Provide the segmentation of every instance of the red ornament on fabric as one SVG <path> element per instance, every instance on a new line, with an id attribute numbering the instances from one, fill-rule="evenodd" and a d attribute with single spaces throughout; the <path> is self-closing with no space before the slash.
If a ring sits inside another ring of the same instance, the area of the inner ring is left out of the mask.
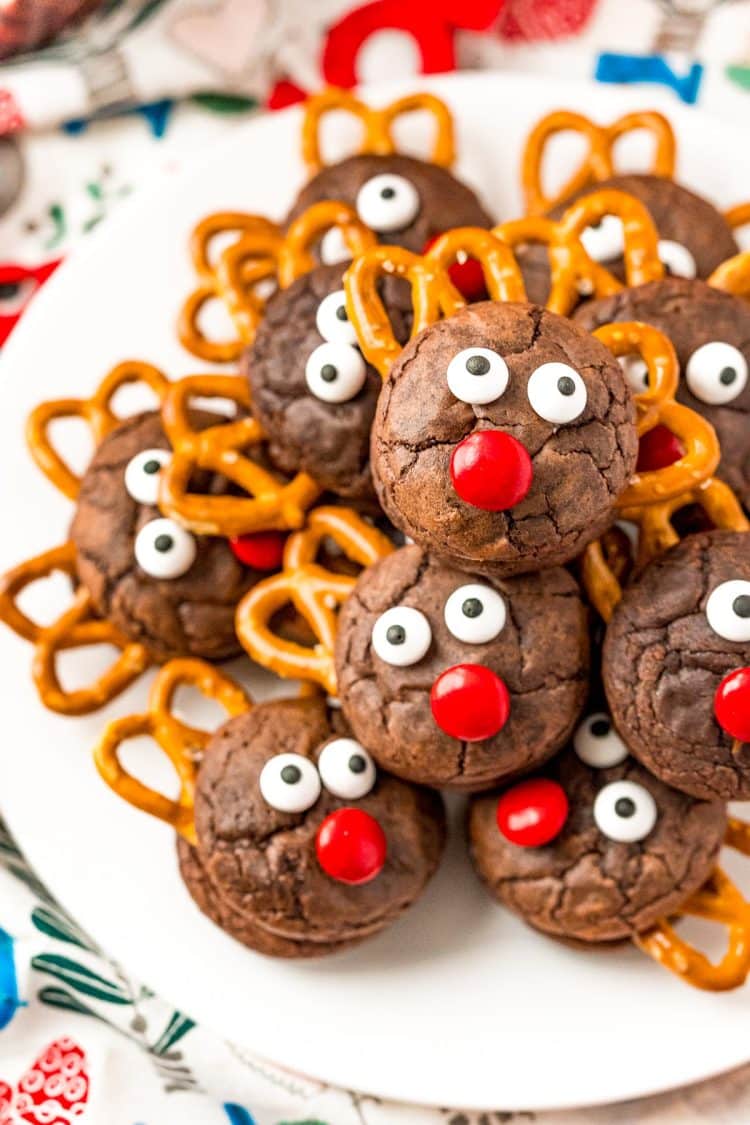
<path id="1" fill-rule="evenodd" d="M 318 860 L 322 868 L 331 878 L 349 885 L 359 885 L 369 882 L 379 874 L 385 864 L 387 844 L 384 832 L 380 825 L 371 815 L 360 809 L 346 806 L 328 815 L 319 828 L 316 839 L 316 849 Z"/>
<path id="2" fill-rule="evenodd" d="M 285 534 L 277 531 L 265 531 L 247 534 L 229 539 L 230 548 L 237 559 L 244 565 L 250 568 L 261 571 L 278 571 L 281 567 L 284 547 L 286 540 Z"/>
<path id="3" fill-rule="evenodd" d="M 637 472 L 644 472 L 657 470 L 668 467 L 685 456 L 685 449 L 680 439 L 665 426 L 658 424 L 642 436 L 639 441 Z"/>
<path id="4" fill-rule="evenodd" d="M 499 32 L 502 38 L 512 41 L 554 40 L 574 36 L 582 30 L 590 18 L 596 4 L 596 0 L 508 0 L 500 22 Z"/>
<path id="5" fill-rule="evenodd" d="M 487 511 L 502 511 L 510 509 L 524 499 L 531 487 L 533 479 L 533 468 L 530 456 L 524 446 L 511 435 L 501 431 L 485 430 L 473 433 L 459 443 L 451 455 L 450 470 L 453 487 L 460 499 L 473 506 Z"/>
<path id="6" fill-rule="evenodd" d="M 307 92 L 295 83 L 286 79 L 280 79 L 273 86 L 267 98 L 267 109 L 272 110 L 278 110 L 305 101 L 308 96 Z"/>
<path id="7" fill-rule="evenodd" d="M 473 742 L 494 737 L 505 726 L 510 714 L 510 698 L 508 690 L 502 679 L 486 666 L 467 663 L 453 666 L 442 673 L 434 682 L 430 698 L 432 714 L 438 726 L 447 734 L 462 741 Z"/>
<path id="8" fill-rule="evenodd" d="M 741 742 L 750 742 L 750 668 L 746 667 L 731 672 L 721 681 L 715 695 L 714 704 L 715 717 L 720 727 L 733 738 Z"/>
<path id="9" fill-rule="evenodd" d="M 12 1125 L 22 1121 L 31 1125 L 62 1125 L 85 1116 L 89 1093 L 88 1063 L 84 1050 L 71 1038 L 61 1037 L 51 1043 L 35 1060 L 20 1078 L 15 1089 L 6 1082 L 0 1081 L 0 1125 Z"/>
<path id="10" fill-rule="evenodd" d="M 496 819 L 499 831 L 509 842 L 521 847 L 539 847 L 549 843 L 560 834 L 568 817 L 569 803 L 565 792 L 558 782 L 544 778 L 535 778 L 519 783 L 504 793 L 497 802 Z"/>
<path id="11" fill-rule="evenodd" d="M 51 275 L 60 264 L 63 259 L 55 259 L 37 267 L 29 268 L 12 263 L 0 264 L 0 344 L 4 343 L 19 320 L 27 305 L 38 289 Z"/>

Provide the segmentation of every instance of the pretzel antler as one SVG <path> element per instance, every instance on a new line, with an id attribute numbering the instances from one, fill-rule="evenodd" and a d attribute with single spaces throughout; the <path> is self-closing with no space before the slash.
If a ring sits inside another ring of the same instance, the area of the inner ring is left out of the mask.
<path id="1" fill-rule="evenodd" d="M 732 230 L 736 230 L 746 225 L 750 224 L 750 200 L 739 204 L 735 205 L 724 212 L 724 218 Z"/>
<path id="2" fill-rule="evenodd" d="M 67 715 L 82 715 L 100 709 L 132 684 L 152 662 L 145 646 L 129 640 L 112 624 L 96 616 L 90 595 L 83 587 L 77 588 L 71 606 L 50 626 L 41 626 L 20 609 L 18 599 L 27 587 L 58 572 L 64 574 L 74 585 L 76 580 L 75 550 L 72 543 L 66 543 L 18 565 L 0 578 L 0 619 L 20 636 L 34 645 L 32 678 L 43 704 L 50 710 Z M 68 692 L 62 687 L 57 670 L 57 658 L 63 651 L 102 644 L 113 645 L 121 654 L 99 678 L 86 687 Z"/>
<path id="3" fill-rule="evenodd" d="M 251 657 L 283 678 L 297 678 L 320 685 L 328 694 L 335 695 L 337 689 L 334 662 L 334 649 L 337 626 L 337 611 L 353 589 L 357 578 L 347 575 L 335 574 L 315 562 L 324 538 L 332 538 L 349 560 L 365 568 L 395 550 L 389 539 L 350 510 L 334 507 L 321 507 L 310 513 L 305 529 L 290 536 L 285 547 L 282 572 L 252 587 L 239 604 L 236 616 L 236 629 L 239 640 Z M 271 627 L 273 616 L 290 603 L 308 624 L 318 642 L 312 649 L 280 637 Z"/>
<path id="4" fill-rule="evenodd" d="M 36 464 L 51 483 L 70 499 L 76 500 L 80 487 L 80 479 L 64 460 L 53 444 L 50 433 L 51 424 L 58 419 L 78 417 L 86 421 L 96 444 L 122 421 L 112 410 L 113 397 L 123 386 L 142 382 L 162 400 L 169 383 L 165 375 L 156 367 L 140 361 L 127 361 L 118 365 L 108 373 L 92 396 L 87 399 L 71 398 L 47 401 L 36 407 L 28 418 L 26 429 L 27 445 Z"/>
<path id="5" fill-rule="evenodd" d="M 746 299 L 750 299 L 750 251 L 743 251 L 726 260 L 717 267 L 708 279 L 708 284 L 715 288 Z M 747 208 L 750 212 L 750 203 Z"/>
<path id="6" fill-rule="evenodd" d="M 527 213 L 531 215 L 543 214 L 588 186 L 608 179 L 615 174 L 614 151 L 617 140 L 627 133 L 644 130 L 649 132 L 656 138 L 652 174 L 666 178 L 673 177 L 675 164 L 675 138 L 669 121 L 657 111 L 645 111 L 626 114 L 607 126 L 599 126 L 584 115 L 566 110 L 558 110 L 541 119 L 528 136 L 522 158 L 522 185 Z M 542 181 L 543 164 L 546 147 L 553 136 L 564 132 L 571 132 L 581 134 L 588 142 L 587 152 L 576 170 L 554 195 L 546 194 Z"/>
<path id="7" fill-rule="evenodd" d="M 392 129 L 393 123 L 398 117 L 417 111 L 426 111 L 434 117 L 436 125 L 435 143 L 430 159 L 432 163 L 448 167 L 454 162 L 455 154 L 452 116 L 446 104 L 434 95 L 425 92 L 407 95 L 380 109 L 370 107 L 348 91 L 332 87 L 309 99 L 306 105 L 301 138 L 303 159 L 311 176 L 321 170 L 325 165 L 320 143 L 320 126 L 324 116 L 335 111 L 345 111 L 357 118 L 363 126 L 363 138 L 357 153 L 372 155 L 390 155 L 398 152 Z"/>
<path id="8" fill-rule="evenodd" d="M 245 451 L 261 445 L 265 434 L 255 418 L 247 416 L 196 431 L 190 420 L 190 400 L 195 397 L 230 399 L 243 412 L 250 411 L 250 394 L 246 379 L 238 376 L 187 376 L 173 384 L 163 402 L 162 417 L 164 428 L 173 449 L 173 457 L 161 472 L 159 504 L 163 511 L 198 534 L 232 536 L 263 530 L 286 530 L 301 527 L 307 510 L 321 490 L 307 473 L 299 473 L 288 483 L 284 483 L 246 455 Z M 210 495 L 191 491 L 191 481 L 198 469 L 221 474 L 241 489 L 244 495 Z"/>
<path id="9" fill-rule="evenodd" d="M 94 761 L 101 776 L 111 789 L 130 804 L 168 823 L 191 844 L 196 843 L 193 815 L 196 776 L 203 752 L 211 737 L 210 732 L 191 727 L 175 717 L 172 707 L 177 690 L 183 686 L 194 686 L 207 698 L 219 702 L 230 718 L 245 713 L 252 705 L 245 691 L 236 683 L 213 666 L 197 659 L 176 659 L 163 666 L 154 680 L 149 695 L 148 710 L 144 713 L 122 717 L 109 724 L 94 751 Z M 152 789 L 126 771 L 119 760 L 120 748 L 128 739 L 149 735 L 166 754 L 178 775 L 180 786 L 179 797 L 174 801 Z"/>

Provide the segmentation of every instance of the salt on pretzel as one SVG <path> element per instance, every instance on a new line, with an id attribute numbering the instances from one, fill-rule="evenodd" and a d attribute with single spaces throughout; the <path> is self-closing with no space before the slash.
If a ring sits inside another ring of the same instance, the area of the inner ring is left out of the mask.
<path id="1" fill-rule="evenodd" d="M 53 422 L 66 418 L 81 418 L 87 423 L 96 444 L 122 421 L 114 412 L 112 406 L 114 396 L 124 386 L 139 383 L 146 384 L 161 401 L 169 384 L 165 375 L 153 365 L 138 361 L 127 361 L 113 367 L 90 398 L 68 398 L 43 402 L 32 411 L 26 426 L 26 438 L 29 451 L 37 466 L 52 484 L 71 500 L 76 500 L 80 487 L 80 479 L 65 461 L 54 445 L 50 431 Z"/>
<path id="2" fill-rule="evenodd" d="M 82 715 L 98 710 L 117 696 L 138 678 L 152 662 L 146 647 L 125 637 L 113 624 L 97 617 L 89 594 L 82 586 L 75 590 L 72 605 L 52 624 L 42 627 L 21 610 L 17 600 L 27 587 L 56 573 L 63 573 L 75 586 L 76 578 L 75 548 L 70 542 L 45 552 L 15 567 L 0 578 L 0 620 L 33 645 L 32 678 L 42 702 L 49 709 L 65 715 Z M 92 684 L 68 692 L 62 685 L 56 668 L 59 655 L 68 650 L 103 644 L 111 645 L 119 650 L 119 656 Z"/>
<path id="3" fill-rule="evenodd" d="M 192 727 L 178 719 L 173 712 L 174 699 L 179 688 L 189 686 L 196 688 L 203 696 L 220 704 L 230 718 L 247 712 L 253 706 L 244 689 L 213 666 L 197 659 L 175 659 L 162 666 L 152 683 L 147 712 L 118 718 L 107 726 L 94 751 L 94 760 L 101 777 L 116 794 L 135 807 L 168 823 L 191 844 L 196 844 L 193 810 L 196 776 L 203 752 L 211 736 L 210 732 Z M 120 749 L 126 741 L 141 736 L 150 736 L 167 756 L 179 779 L 179 796 L 173 800 L 146 785 L 127 771 L 120 761 Z"/>
<path id="4" fill-rule="evenodd" d="M 299 473 L 288 483 L 283 482 L 247 455 L 247 451 L 260 446 L 264 439 L 263 427 L 250 415 L 250 394 L 246 378 L 226 375 L 198 375 L 186 377 L 172 384 L 161 405 L 163 426 L 174 453 L 160 475 L 159 505 L 163 512 L 199 535 L 236 536 L 255 531 L 298 529 L 304 522 L 306 510 L 319 495 L 320 489 L 307 473 Z M 195 396 L 231 400 L 238 409 L 239 417 L 201 430 L 194 429 L 190 416 L 190 403 Z M 194 491 L 191 482 L 198 470 L 220 474 L 241 490 L 243 495 L 210 495 Z"/>
<path id="5" fill-rule="evenodd" d="M 526 210 L 529 215 L 543 214 L 590 185 L 609 179 L 616 173 L 614 151 L 617 141 L 627 133 L 645 130 L 654 136 L 655 148 L 651 174 L 665 178 L 673 178 L 675 163 L 675 138 L 669 121 L 657 111 L 645 111 L 626 114 L 607 126 L 600 126 L 582 114 L 558 109 L 540 120 L 528 136 L 522 156 L 521 177 Z M 550 141 L 555 135 L 567 132 L 577 133 L 587 140 L 587 150 L 580 164 L 564 184 L 553 194 L 546 194 L 543 184 L 543 166 L 545 151 Z"/>
<path id="6" fill-rule="evenodd" d="M 416 111 L 428 112 L 435 120 L 435 138 L 430 162 L 446 167 L 454 163 L 455 155 L 453 120 L 447 105 L 434 95 L 426 92 L 410 94 L 400 98 L 381 108 L 370 107 L 347 90 L 331 87 L 308 99 L 305 109 L 301 135 L 302 156 L 311 176 L 320 171 L 326 164 L 322 154 L 320 139 L 321 122 L 329 113 L 344 111 L 355 117 L 362 124 L 362 138 L 357 155 L 392 155 L 398 151 L 393 134 L 393 123 L 397 118 Z"/>
<path id="7" fill-rule="evenodd" d="M 349 575 L 336 574 L 315 562 L 324 539 L 332 539 L 349 560 L 364 568 L 393 551 L 394 547 L 387 537 L 350 510 L 332 506 L 314 509 L 309 515 L 305 528 L 289 537 L 285 547 L 281 572 L 257 584 L 241 599 L 236 614 L 236 632 L 241 644 L 254 660 L 283 678 L 295 678 L 321 686 L 328 694 L 335 695 L 337 690 L 334 660 L 334 649 L 337 627 L 337 611 L 352 591 L 357 578 Z M 272 620 L 277 613 L 291 604 L 309 625 L 317 643 L 311 649 L 282 637 L 272 629 Z"/>

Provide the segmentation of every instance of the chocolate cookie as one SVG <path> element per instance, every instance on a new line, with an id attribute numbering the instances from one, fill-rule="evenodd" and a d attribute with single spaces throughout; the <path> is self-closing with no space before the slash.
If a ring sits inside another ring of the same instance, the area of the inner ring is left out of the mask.
<path id="1" fill-rule="evenodd" d="M 156 504 L 159 470 L 169 456 L 170 447 L 157 412 L 149 412 L 127 419 L 101 442 L 83 479 L 70 534 L 77 551 L 78 576 L 93 598 L 96 609 L 127 636 L 146 645 L 156 660 L 189 655 L 215 660 L 230 657 L 241 651 L 234 632 L 234 612 L 241 597 L 262 575 L 240 564 L 225 539 L 194 536 L 170 519 L 163 518 Z M 216 416 L 205 414 L 205 424 L 216 423 Z M 214 480 L 215 490 L 224 490 L 220 481 Z"/>
<path id="2" fill-rule="evenodd" d="M 638 320 L 652 325 L 667 335 L 676 349 L 682 373 L 677 399 L 705 417 L 715 427 L 721 446 L 722 455 L 719 474 L 737 493 L 745 506 L 750 508 L 750 384 L 747 377 L 750 360 L 750 305 L 743 299 L 715 289 L 700 281 L 674 278 L 626 290 L 613 297 L 589 302 L 576 312 L 575 320 L 590 330 L 609 322 Z M 629 374 L 634 390 L 644 386 L 645 369 L 642 364 L 630 365 Z"/>
<path id="3" fill-rule="evenodd" d="M 357 155 L 322 169 L 300 192 L 287 218 L 287 225 L 315 203 L 326 200 L 340 201 L 355 207 L 361 221 L 373 230 L 382 242 L 405 247 L 420 254 L 428 242 L 443 231 L 462 226 L 492 227 L 493 223 L 474 192 L 444 167 L 404 155 Z M 332 232 L 323 239 L 320 248 L 320 259 L 328 265 L 349 257 L 337 232 Z"/>
<path id="4" fill-rule="evenodd" d="M 691 536 L 649 565 L 625 591 L 607 629 L 603 657 L 603 674 L 606 693 L 617 729 L 633 754 L 663 781 L 699 798 L 750 799 L 750 534 L 737 532 L 714 531 Z"/>
<path id="5" fill-rule="evenodd" d="M 471 857 L 476 870 L 491 896 L 536 928 L 557 937 L 588 942 L 608 942 L 634 936 L 675 911 L 704 883 L 714 866 L 725 835 L 726 815 L 722 802 L 697 800 L 664 785 L 633 760 L 612 730 L 606 713 L 589 716 L 576 734 L 575 744 L 551 763 L 542 774 L 500 794 L 496 792 L 472 799 L 467 820 Z"/>
<path id="6" fill-rule="evenodd" d="M 199 772 L 195 800 L 196 849 L 180 845 L 180 866 L 189 889 L 201 909 L 241 941 L 259 951 L 276 956 L 301 957 L 322 955 L 356 944 L 392 923 L 415 901 L 438 866 L 446 834 L 443 805 L 437 794 L 378 772 L 367 751 L 351 738 L 338 712 L 329 711 L 321 698 L 266 702 L 224 725 L 211 740 Z"/>
<path id="7" fill-rule="evenodd" d="M 551 756 L 569 737 L 587 697 L 589 645 L 587 617 L 575 582 L 565 569 L 551 569 L 537 575 L 503 579 L 446 566 L 414 545 L 402 548 L 363 573 L 340 613 L 336 653 L 337 685 L 344 714 L 356 736 L 385 769 L 416 782 L 476 791 L 531 769 Z"/>
<path id="8" fill-rule="evenodd" d="M 497 572 L 508 575 L 566 563 L 613 521 L 613 505 L 635 469 L 637 447 L 634 402 L 621 368 L 606 347 L 568 320 L 532 305 L 483 301 L 435 324 L 406 345 L 385 384 L 378 403 L 372 434 L 373 475 L 380 502 L 392 522 L 423 547 L 462 565 L 492 564 Z"/>
<path id="9" fill-rule="evenodd" d="M 348 499 L 374 501 L 369 455 L 371 425 L 382 381 L 375 369 L 365 362 L 357 346 L 356 334 L 346 315 L 343 287 L 344 266 L 319 266 L 271 297 L 252 345 L 246 352 L 242 363 L 251 387 L 254 411 L 267 433 L 269 457 L 280 470 L 291 475 L 303 470 L 310 474 L 322 487 Z M 411 326 L 411 298 L 408 284 L 397 278 L 386 278 L 381 291 L 397 340 L 406 342 Z"/>

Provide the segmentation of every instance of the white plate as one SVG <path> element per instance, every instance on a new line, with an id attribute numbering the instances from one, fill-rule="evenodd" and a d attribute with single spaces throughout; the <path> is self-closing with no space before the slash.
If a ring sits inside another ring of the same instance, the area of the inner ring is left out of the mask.
<path id="1" fill-rule="evenodd" d="M 392 930 L 355 951 L 313 964 L 278 963 L 256 956 L 222 934 L 196 910 L 177 876 L 172 835 L 166 827 L 124 805 L 100 783 L 88 752 L 108 715 L 66 720 L 41 709 L 29 682 L 29 651 L 5 629 L 0 634 L 3 711 L 0 793 L 3 813 L 32 863 L 62 901 L 108 950 L 170 1000 L 236 1043 L 316 1077 L 388 1098 L 479 1108 L 563 1107 L 629 1098 L 703 1078 L 750 1059 L 750 990 L 719 997 L 692 991 L 631 948 L 599 953 L 580 953 L 535 934 L 487 900 L 468 867 L 457 825 L 448 857 L 424 899 Z M 126 357 L 143 357 L 179 376 L 197 368 L 174 340 L 175 313 L 192 280 L 185 245 L 192 224 L 210 210 L 236 207 L 281 216 L 304 175 L 298 153 L 299 111 L 293 110 L 243 125 L 194 172 L 133 203 L 58 272 L 35 301 L 3 354 L 0 467 L 3 489 L 2 569 L 62 539 L 71 510 L 31 466 L 22 438 L 23 417 L 42 398 L 89 392 L 109 366 Z M 646 92 L 480 74 L 423 82 L 446 97 L 457 117 L 461 156 L 459 171 L 480 189 L 499 217 L 518 212 L 518 162 L 523 136 L 539 115 L 560 104 L 610 117 L 638 106 L 660 104 L 670 113 L 680 139 L 680 174 L 722 204 L 738 201 L 750 183 L 750 150 L 737 130 Z M 143 682 L 109 708 L 108 716 L 138 709 L 146 694 Z M 147 745 L 128 759 L 149 776 L 163 778 Z M 374 102 L 402 89 L 374 90 Z"/>

